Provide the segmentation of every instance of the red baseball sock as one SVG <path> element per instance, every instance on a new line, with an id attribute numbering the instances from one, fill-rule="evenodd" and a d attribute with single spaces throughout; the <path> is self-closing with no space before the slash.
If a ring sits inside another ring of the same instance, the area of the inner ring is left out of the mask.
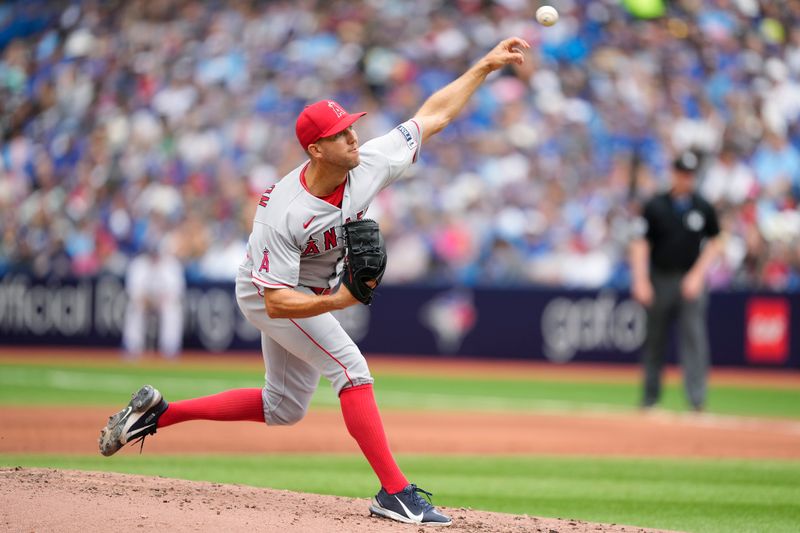
<path id="1" fill-rule="evenodd" d="M 374 396 L 372 384 L 367 384 L 344 389 L 340 394 L 340 402 L 345 424 L 351 436 L 355 439 L 380 481 L 383 487 L 388 493 L 393 494 L 403 490 L 409 483 L 397 465 L 391 453 Z"/>
<path id="2" fill-rule="evenodd" d="M 174 424 L 191 420 L 244 421 L 265 422 L 262 395 L 262 389 L 252 388 L 236 389 L 209 396 L 181 401 L 170 402 L 168 408 L 159 418 L 157 427 L 161 428 Z"/>

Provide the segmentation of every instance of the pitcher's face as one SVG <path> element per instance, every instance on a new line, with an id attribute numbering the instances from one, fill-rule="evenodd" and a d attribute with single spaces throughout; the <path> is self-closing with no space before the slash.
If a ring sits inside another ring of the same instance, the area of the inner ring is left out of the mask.
<path id="1" fill-rule="evenodd" d="M 358 136 L 352 125 L 344 130 L 334 135 L 320 139 L 314 144 L 318 147 L 321 158 L 325 163 L 343 168 L 349 171 L 359 165 L 360 161 Z"/>

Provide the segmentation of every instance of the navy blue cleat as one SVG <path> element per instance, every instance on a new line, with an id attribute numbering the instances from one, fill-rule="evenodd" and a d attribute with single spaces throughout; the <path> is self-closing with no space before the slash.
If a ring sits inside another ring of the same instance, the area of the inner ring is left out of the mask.
<path id="1" fill-rule="evenodd" d="M 144 437 L 155 433 L 158 419 L 168 407 L 168 403 L 164 400 L 160 392 L 149 385 L 145 385 L 132 395 L 131 400 L 125 408 L 110 417 L 108 423 L 101 431 L 99 442 L 99 448 L 102 455 L 107 456 L 113 455 L 127 443 L 139 438 L 143 446 Z"/>
<path id="2" fill-rule="evenodd" d="M 429 497 L 433 495 L 413 484 L 409 484 L 402 491 L 395 494 L 389 494 L 382 488 L 373 499 L 370 508 L 370 513 L 379 516 L 406 523 L 425 525 L 449 526 L 452 522 L 451 518 L 438 511 L 421 493 Z"/>

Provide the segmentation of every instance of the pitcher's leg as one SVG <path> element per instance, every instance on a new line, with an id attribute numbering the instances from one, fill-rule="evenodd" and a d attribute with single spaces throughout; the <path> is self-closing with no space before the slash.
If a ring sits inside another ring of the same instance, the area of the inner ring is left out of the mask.
<path id="1" fill-rule="evenodd" d="M 276 343 L 285 349 L 288 353 L 312 366 L 329 381 L 337 394 L 344 388 L 373 382 L 366 361 L 358 348 L 334 317 L 328 313 L 309 318 L 269 320 L 262 330 Z"/>
<path id="2" fill-rule="evenodd" d="M 268 425 L 291 425 L 301 420 L 305 415 L 314 393 L 318 386 L 320 378 L 320 372 L 312 365 L 294 356 L 278 343 L 262 332 L 262 348 L 266 369 L 266 379 L 263 391 L 264 415 Z"/>
<path id="3" fill-rule="evenodd" d="M 159 428 L 190 420 L 241 421 L 265 422 L 270 425 L 287 425 L 295 423 L 303 418 L 320 379 L 320 374 L 313 366 L 295 357 L 262 331 L 262 351 L 266 367 L 266 386 L 261 389 L 235 389 L 204 397 L 180 401 L 171 403 L 158 422 Z"/>
<path id="4" fill-rule="evenodd" d="M 191 420 L 234 421 L 242 421 L 265 422 L 261 389 L 253 388 L 245 388 L 241 389 L 234 389 L 207 396 L 179 401 L 170 402 L 166 410 L 158 420 L 158 429 L 175 424 Z"/>
<path id="5" fill-rule="evenodd" d="M 267 369 L 267 384 L 264 391 L 268 423 L 290 423 L 303 415 L 321 375 L 325 376 L 339 396 L 342 411 L 348 430 L 358 444 L 383 486 L 395 492 L 403 490 L 408 484 L 391 454 L 372 390 L 372 379 L 365 359 L 356 345 L 333 316 L 328 313 L 305 319 L 270 319 L 260 308 L 261 302 L 247 284 L 239 284 L 237 288 L 238 302 L 246 317 L 265 334 L 262 339 Z M 313 375 L 309 368 L 316 369 Z"/>
<path id="6" fill-rule="evenodd" d="M 348 430 L 357 443 L 379 479 L 383 488 L 390 493 L 396 493 L 408 486 L 408 481 L 398 466 L 391 452 L 374 396 L 371 377 L 366 361 L 360 351 L 340 325 L 329 313 L 312 318 L 292 320 L 274 321 L 269 330 L 272 339 L 296 356 L 316 368 L 328 379 L 339 396 L 343 417 Z M 273 381 L 272 374 L 268 372 L 270 379 L 267 386 L 268 395 Z M 266 362 L 269 368 L 271 359 Z"/>
<path id="7" fill-rule="evenodd" d="M 381 418 L 374 396 L 373 386 L 369 383 L 352 387 L 347 387 L 340 393 L 340 401 L 343 417 L 348 431 L 357 443 L 381 482 L 382 486 L 390 495 L 401 491 L 408 485 L 408 481 L 395 461 L 390 449 Z"/>

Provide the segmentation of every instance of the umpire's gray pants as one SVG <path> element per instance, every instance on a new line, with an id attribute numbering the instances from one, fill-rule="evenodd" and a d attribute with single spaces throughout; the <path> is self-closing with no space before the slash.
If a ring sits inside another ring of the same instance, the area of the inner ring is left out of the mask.
<path id="1" fill-rule="evenodd" d="M 648 406 L 658 403 L 661 393 L 661 376 L 671 326 L 677 319 L 679 359 L 683 369 L 685 390 L 690 404 L 696 408 L 702 408 L 705 404 L 707 388 L 706 384 L 709 365 L 709 350 L 706 327 L 706 313 L 708 298 L 704 291 L 696 300 L 684 300 L 681 291 L 682 273 L 666 273 L 655 271 L 650 275 L 654 291 L 654 301 L 647 311 L 647 334 L 642 354 L 644 371 L 644 386 L 643 405 Z"/>

